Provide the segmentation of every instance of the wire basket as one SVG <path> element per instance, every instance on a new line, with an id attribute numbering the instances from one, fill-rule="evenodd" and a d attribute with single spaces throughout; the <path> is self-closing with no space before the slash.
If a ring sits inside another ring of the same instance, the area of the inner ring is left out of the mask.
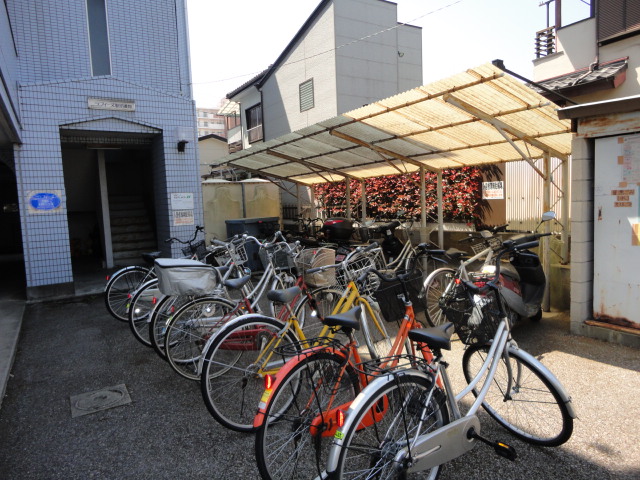
<path id="1" fill-rule="evenodd" d="M 373 295 L 380 308 L 381 314 L 384 319 L 389 322 L 401 321 L 405 313 L 405 305 L 403 300 L 404 294 L 404 289 L 400 280 L 395 280 L 392 282 L 381 282 L 379 286 Z M 411 273 L 405 283 L 415 314 L 419 313 L 425 310 L 424 294 L 423 289 L 423 279 L 421 271 L 416 271 Z"/>
<path id="2" fill-rule="evenodd" d="M 462 284 L 454 286 L 440 298 L 439 305 L 447 319 L 454 324 L 455 330 L 460 340 L 466 345 L 485 344 L 494 337 L 500 321 L 499 314 L 493 296 L 487 295 L 472 295 Z"/>
<path id="3" fill-rule="evenodd" d="M 277 271 L 285 270 L 290 271 L 295 267 L 293 255 L 293 249 L 295 248 L 295 244 L 290 244 L 286 245 L 282 244 L 271 248 L 268 252 L 265 248 L 260 248 L 258 255 L 265 270 L 266 270 L 271 262 Z"/>
<path id="4" fill-rule="evenodd" d="M 303 279 L 306 284 L 313 287 L 322 287 L 336 284 L 336 274 L 335 269 L 328 269 L 324 271 L 310 273 L 306 273 L 309 269 L 331 265 L 335 264 L 335 250 L 327 248 L 309 248 L 301 251 L 299 255 L 295 258 L 295 264 L 298 274 L 303 276 Z"/>
<path id="5" fill-rule="evenodd" d="M 218 266 L 225 266 L 231 259 L 227 246 L 215 246 L 211 251 L 208 259 L 212 259 L 208 263 L 214 264 Z"/>
<path id="6" fill-rule="evenodd" d="M 492 248 L 492 250 L 496 251 L 502 247 L 502 241 L 498 237 L 492 236 L 484 239 L 480 242 L 471 246 L 471 248 L 476 255 L 484 250 L 488 248 Z"/>
<path id="7" fill-rule="evenodd" d="M 378 248 L 371 251 L 356 255 L 347 262 L 342 264 L 336 273 L 336 280 L 339 287 L 345 288 L 350 281 L 356 281 L 364 272 L 373 268 L 380 270 L 384 267 L 384 262 L 380 260 L 382 255 L 381 250 Z M 360 293 L 365 295 L 369 295 L 376 291 L 380 284 L 381 280 L 376 274 L 370 273 L 362 285 L 358 285 Z"/>
<path id="8" fill-rule="evenodd" d="M 242 265 L 248 261 L 248 257 L 247 252 L 245 246 L 246 241 L 243 238 L 239 241 L 232 241 L 228 243 L 227 249 L 231 260 L 237 265 Z"/>
<path id="9" fill-rule="evenodd" d="M 206 248 L 206 244 L 204 240 L 202 240 L 191 244 L 181 249 L 184 256 L 192 257 L 191 256 L 195 255 L 198 260 L 203 260 L 207 255 L 209 253 Z"/>

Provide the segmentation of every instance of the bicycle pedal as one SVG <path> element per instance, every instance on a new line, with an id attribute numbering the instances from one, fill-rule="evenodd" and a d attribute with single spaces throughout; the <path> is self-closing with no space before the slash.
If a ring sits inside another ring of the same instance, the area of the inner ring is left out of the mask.
<path id="1" fill-rule="evenodd" d="M 493 447 L 496 454 L 512 461 L 515 461 L 517 457 L 517 452 L 513 447 L 502 442 L 496 441 L 491 441 L 485 438 L 480 435 L 472 428 L 467 433 L 467 437 L 476 439 L 484 443 Z"/>

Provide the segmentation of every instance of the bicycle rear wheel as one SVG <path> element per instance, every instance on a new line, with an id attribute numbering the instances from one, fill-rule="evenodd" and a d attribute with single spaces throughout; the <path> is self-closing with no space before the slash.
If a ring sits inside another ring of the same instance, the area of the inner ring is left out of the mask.
<path id="1" fill-rule="evenodd" d="M 264 414 L 263 421 L 256 431 L 255 452 L 259 470 L 263 479 L 268 480 L 298 478 L 317 478 L 325 469 L 327 456 L 335 431 L 335 416 L 337 407 L 346 408 L 360 391 L 358 374 L 343 356 L 325 350 L 302 358 L 281 380 L 269 398 Z"/>
<path id="2" fill-rule="evenodd" d="M 362 307 L 364 313 L 360 326 L 360 332 L 355 332 L 356 339 L 358 340 L 360 346 L 359 351 L 363 359 L 378 359 L 388 356 L 393 345 L 393 340 L 390 336 L 387 330 L 387 325 L 396 325 L 396 323 L 386 324 L 385 323 L 378 309 L 374 309 L 372 302 L 366 299 L 360 299 L 358 302 Z M 364 340 L 364 345 L 361 340 Z M 366 344 L 366 351 L 364 348 Z"/>
<path id="3" fill-rule="evenodd" d="M 447 267 L 435 270 L 425 279 L 424 288 L 425 316 L 430 326 L 439 326 L 447 321 L 439 305 L 439 301 L 448 285 L 452 280 L 455 274 L 455 270 Z"/>
<path id="4" fill-rule="evenodd" d="M 188 379 L 199 380 L 199 364 L 203 349 L 211 336 L 234 315 L 236 305 L 225 299 L 214 297 L 199 297 L 181 307 L 168 323 L 164 341 L 164 350 L 170 365 L 178 374 Z"/>
<path id="5" fill-rule="evenodd" d="M 152 269 L 141 266 L 130 266 L 122 269 L 112 275 L 105 287 L 105 305 L 109 313 L 116 319 L 124 322 L 128 322 L 128 309 L 132 294 L 146 281 L 156 277 Z"/>
<path id="6" fill-rule="evenodd" d="M 439 475 L 442 466 L 433 467 L 428 471 L 418 472 L 414 475 L 408 472 L 405 465 L 401 465 L 395 460 L 397 455 L 416 440 L 417 436 L 437 429 L 449 423 L 449 415 L 442 391 L 426 376 L 403 372 L 390 380 L 377 385 L 372 384 L 361 392 L 360 396 L 366 395 L 366 400 L 360 403 L 358 408 L 348 412 L 347 416 L 349 424 L 347 430 L 342 432 L 342 446 L 334 445 L 329 458 L 337 456 L 337 464 L 328 463 L 336 478 L 347 479 L 374 478 L 378 479 L 415 478 L 435 480 Z"/>
<path id="7" fill-rule="evenodd" d="M 516 351 L 510 352 L 508 361 L 503 357 L 482 405 L 485 410 L 503 427 L 524 441 L 532 444 L 544 446 L 557 446 L 563 444 L 570 438 L 573 428 L 573 420 L 560 394 L 547 378 L 527 360 Z M 466 350 L 463 357 L 463 370 L 467 382 L 474 378 L 487 356 L 490 345 L 473 345 Z M 476 395 L 480 385 L 472 392 Z"/>
<path id="8" fill-rule="evenodd" d="M 202 370 L 200 380 L 203 399 L 210 413 L 220 424 L 235 431 L 244 432 L 254 431 L 253 423 L 258 403 L 264 390 L 263 379 L 265 374 L 275 374 L 287 359 L 274 353 L 273 349 L 284 343 L 295 343 L 299 340 L 291 329 L 284 329 L 285 325 L 280 321 L 274 318 L 250 314 L 236 319 L 221 329 L 209 343 L 203 355 Z"/>

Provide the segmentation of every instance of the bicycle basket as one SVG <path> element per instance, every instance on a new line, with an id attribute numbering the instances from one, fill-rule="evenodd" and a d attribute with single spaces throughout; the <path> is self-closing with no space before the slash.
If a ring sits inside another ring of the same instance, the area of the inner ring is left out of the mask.
<path id="1" fill-rule="evenodd" d="M 232 261 L 237 265 L 242 265 L 248 261 L 248 257 L 247 252 L 245 246 L 245 240 L 241 240 L 240 242 L 235 241 L 231 241 L 228 245 L 228 252 Z"/>
<path id="2" fill-rule="evenodd" d="M 196 254 L 197 259 L 201 260 L 205 258 L 208 252 L 206 248 L 205 240 L 202 240 L 191 244 L 181 249 L 183 254 L 184 255 L 189 257 Z"/>
<path id="3" fill-rule="evenodd" d="M 351 258 L 348 263 L 343 263 L 341 267 L 336 273 L 338 286 L 345 288 L 349 282 L 357 280 L 365 271 L 374 268 L 379 269 L 383 268 L 384 263 L 380 259 L 381 253 L 381 249 L 377 248 L 372 252 L 357 255 Z M 371 294 L 380 286 L 380 278 L 372 272 L 367 278 L 363 285 L 359 285 L 359 292 L 366 295 Z"/>
<path id="4" fill-rule="evenodd" d="M 271 251 L 273 255 L 272 260 L 274 266 L 278 271 L 285 270 L 292 270 L 294 266 L 294 261 L 291 253 L 291 249 L 295 248 L 295 244 L 289 244 L 288 248 L 283 245 L 271 248 Z M 260 248 L 258 255 L 265 271 L 270 263 L 269 254 L 264 248 Z"/>
<path id="5" fill-rule="evenodd" d="M 463 285 L 459 284 L 452 287 L 440 300 L 439 305 L 447 319 L 454 324 L 455 332 L 463 343 L 469 345 L 486 343 L 494 337 L 500 321 L 499 315 L 493 297 L 486 295 L 471 295 Z"/>
<path id="6" fill-rule="evenodd" d="M 482 240 L 482 241 L 471 246 L 472 251 L 476 255 L 486 249 L 490 247 L 495 251 L 502 247 L 502 242 L 499 238 L 495 237 L 490 237 Z"/>
<path id="7" fill-rule="evenodd" d="M 379 305 L 382 316 L 386 321 L 391 322 L 399 321 L 404 317 L 405 311 L 405 306 L 402 297 L 404 292 L 400 280 L 395 280 L 392 282 L 382 282 L 373 295 Z M 415 314 L 425 311 L 425 305 L 422 297 L 423 279 L 421 271 L 417 271 L 412 273 L 406 283 L 409 299 L 412 303 Z"/>
<path id="8" fill-rule="evenodd" d="M 215 270 L 210 266 L 202 263 L 196 260 L 186 259 L 169 259 L 161 258 L 155 260 L 155 269 L 158 279 L 158 288 L 163 295 L 205 295 L 210 293 L 218 286 L 218 279 Z"/>
<path id="9" fill-rule="evenodd" d="M 208 263 L 216 264 L 218 266 L 225 266 L 231 259 L 227 246 L 218 246 L 220 247 L 215 247 L 210 256 L 213 258 L 213 261 Z"/>
<path id="10" fill-rule="evenodd" d="M 335 250 L 327 248 L 309 248 L 301 251 L 299 255 L 295 258 L 295 265 L 299 275 L 302 275 L 305 283 L 310 286 L 315 287 L 321 287 L 333 285 L 336 281 L 336 276 L 335 269 L 329 269 L 324 271 L 308 274 L 307 270 L 314 268 L 335 264 Z"/>

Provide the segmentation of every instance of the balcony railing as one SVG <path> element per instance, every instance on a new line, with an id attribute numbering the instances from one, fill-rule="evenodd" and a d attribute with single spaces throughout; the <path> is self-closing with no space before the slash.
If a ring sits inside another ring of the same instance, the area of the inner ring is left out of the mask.
<path id="1" fill-rule="evenodd" d="M 248 132 L 248 139 L 249 143 L 252 143 L 263 140 L 263 130 L 262 125 L 258 125 L 258 126 L 248 129 L 247 134 Z"/>
<path id="2" fill-rule="evenodd" d="M 547 56 L 556 52 L 556 42 L 555 27 L 549 27 L 536 33 L 535 46 L 535 50 L 536 58 L 539 58 Z"/>

